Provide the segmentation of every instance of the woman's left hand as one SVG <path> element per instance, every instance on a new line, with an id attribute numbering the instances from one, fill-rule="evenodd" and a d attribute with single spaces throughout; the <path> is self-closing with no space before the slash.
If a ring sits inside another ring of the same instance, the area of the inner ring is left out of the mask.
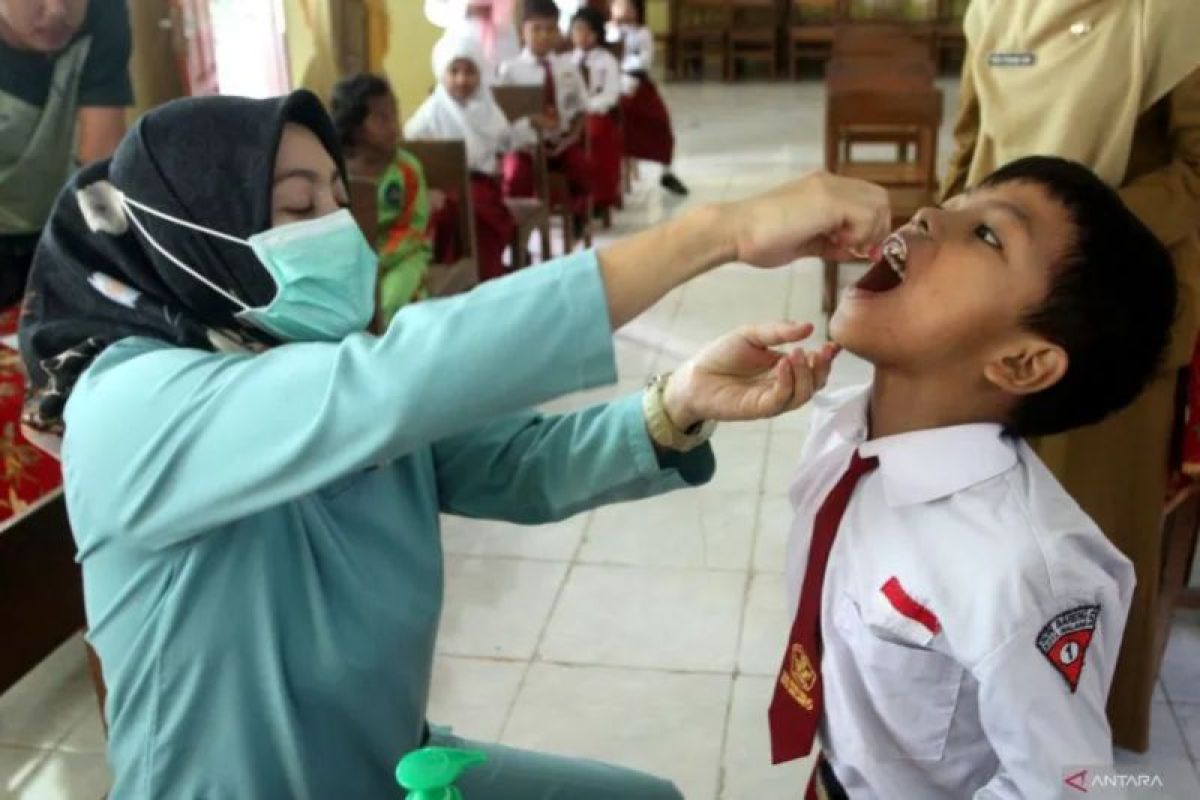
<path id="1" fill-rule="evenodd" d="M 701 421 L 737 421 L 772 417 L 800 407 L 824 386 L 839 348 L 834 344 L 826 344 L 812 351 L 797 348 L 789 353 L 777 352 L 773 347 L 800 342 L 812 334 L 813 326 L 807 323 L 779 322 L 745 326 L 712 342 L 671 375 L 664 390 L 664 406 L 673 424 L 683 431 Z"/>

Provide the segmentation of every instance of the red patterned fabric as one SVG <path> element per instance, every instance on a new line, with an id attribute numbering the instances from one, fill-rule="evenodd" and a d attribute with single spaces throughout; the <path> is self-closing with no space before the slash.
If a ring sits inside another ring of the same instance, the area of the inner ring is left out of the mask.
<path id="1" fill-rule="evenodd" d="M 25 386 L 24 371 L 18 351 L 6 344 L 0 344 L 0 462 L 0 522 L 21 514 L 32 504 L 61 485 L 61 474 L 58 462 L 29 443 L 21 433 L 20 422 Z M 0 335 L 7 337 L 16 333 L 20 312 L 20 306 L 13 306 L 0 313 Z"/>

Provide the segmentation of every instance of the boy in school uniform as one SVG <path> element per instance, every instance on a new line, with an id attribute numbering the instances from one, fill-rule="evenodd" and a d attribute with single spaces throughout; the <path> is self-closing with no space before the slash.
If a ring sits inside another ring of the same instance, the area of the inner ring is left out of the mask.
<path id="1" fill-rule="evenodd" d="M 924 209 L 883 244 L 883 255 L 846 295 L 831 322 L 832 339 L 876 366 L 871 383 L 827 394 L 814 407 L 814 420 L 790 494 L 795 514 L 786 560 L 793 621 L 768 714 L 774 763 L 807 755 L 817 739 L 823 752 L 805 796 L 907 800 L 1059 798 L 1067 778 L 1112 762 L 1111 736 L 1104 709 L 1135 581 L 1131 564 L 1101 533 L 1022 440 L 1097 422 L 1131 402 L 1159 367 L 1175 310 L 1176 282 L 1168 253 L 1114 192 L 1083 166 L 1057 158 L 1031 157 L 1012 162 L 942 208 Z"/>
<path id="2" fill-rule="evenodd" d="M 557 121 L 557 128 L 546 134 L 550 169 L 565 173 L 577 232 L 582 229 L 589 195 L 592 187 L 592 169 L 584 142 L 587 107 L 586 83 L 570 55 L 555 53 L 560 36 L 558 28 L 559 11 L 553 0 L 526 0 L 522 27 L 525 47 L 519 56 L 501 64 L 498 83 L 502 85 L 543 86 L 545 93 L 547 114 Z M 506 155 L 504 166 L 504 188 L 506 196 L 527 197 L 535 195 L 533 162 L 531 152 L 535 140 L 529 139 L 524 150 Z"/>

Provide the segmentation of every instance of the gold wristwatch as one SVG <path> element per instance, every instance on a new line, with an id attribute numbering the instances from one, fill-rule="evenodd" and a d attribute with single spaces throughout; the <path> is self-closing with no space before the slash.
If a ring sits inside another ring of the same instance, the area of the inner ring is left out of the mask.
<path id="1" fill-rule="evenodd" d="M 680 430 L 670 418 L 665 407 L 663 395 L 670 373 L 655 375 L 650 379 L 643 395 L 643 411 L 647 429 L 653 442 L 663 448 L 685 453 L 705 443 L 711 436 L 717 424 L 712 421 L 700 422 L 685 430 Z"/>

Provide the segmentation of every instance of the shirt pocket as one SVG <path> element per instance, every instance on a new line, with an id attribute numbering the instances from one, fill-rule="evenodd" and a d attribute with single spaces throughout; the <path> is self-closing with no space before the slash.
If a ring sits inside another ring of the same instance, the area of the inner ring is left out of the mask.
<path id="1" fill-rule="evenodd" d="M 834 613 L 834 621 L 852 653 L 860 686 L 853 691 L 862 693 L 861 722 L 854 726 L 862 731 L 864 746 L 873 758 L 880 760 L 936 761 L 942 757 L 955 709 L 964 671 L 952 658 L 930 647 L 936 634 L 917 625 L 895 610 L 880 591 L 863 607 L 848 596 L 841 596 Z"/>

